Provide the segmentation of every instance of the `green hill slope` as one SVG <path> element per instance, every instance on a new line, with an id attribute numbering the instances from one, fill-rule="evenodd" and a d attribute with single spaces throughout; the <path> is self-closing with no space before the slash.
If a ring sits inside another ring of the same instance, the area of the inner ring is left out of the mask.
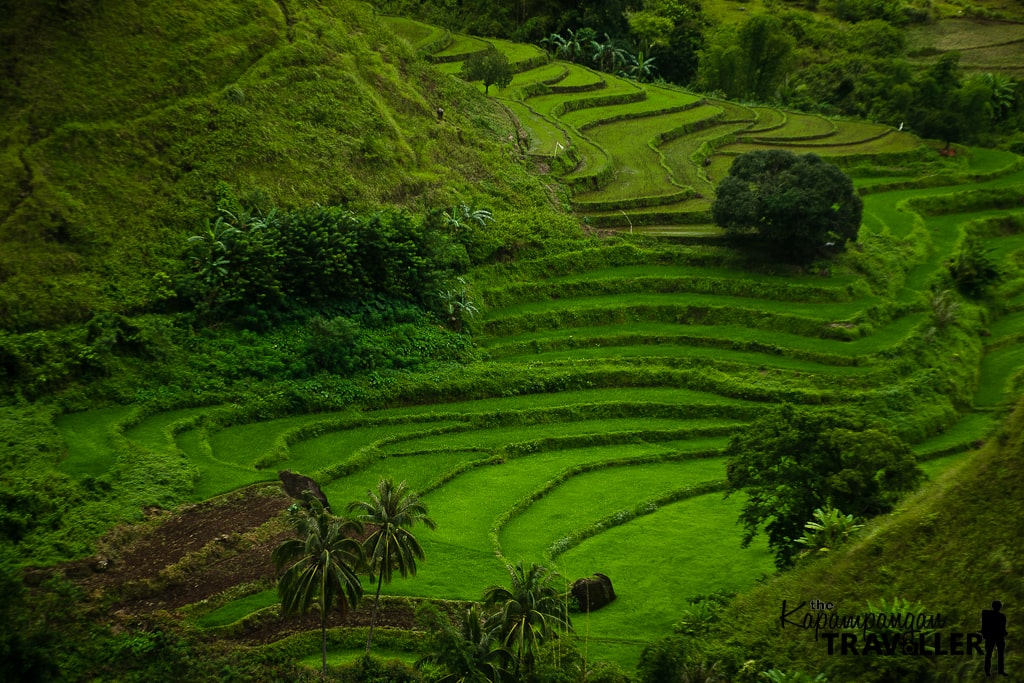
<path id="1" fill-rule="evenodd" d="M 950 634 L 976 632 L 980 626 L 980 611 L 997 598 L 1005 603 L 1008 622 L 1011 675 L 1020 675 L 1018 642 L 1024 629 L 1024 589 L 1019 578 L 1024 555 L 1020 542 L 1024 529 L 1024 407 L 1020 403 L 996 437 L 984 447 L 945 472 L 932 485 L 905 501 L 898 511 L 869 525 L 848 545 L 829 557 L 808 563 L 740 597 L 723 613 L 721 637 L 739 658 L 758 662 L 751 670 L 776 669 L 826 674 L 830 681 L 980 680 L 983 676 L 983 657 L 976 651 L 927 656 L 864 654 L 865 633 L 856 628 L 824 628 L 816 639 L 814 630 L 797 627 L 808 614 L 816 621 L 818 612 L 809 608 L 811 599 L 834 603 L 834 609 L 823 612 L 847 616 L 877 612 L 897 599 L 913 613 L 944 616 L 939 650 L 950 650 Z M 861 649 L 842 655 L 841 636 L 834 640 L 834 654 L 829 655 L 826 631 L 856 635 Z M 783 600 L 790 615 L 782 626 Z M 935 635 L 929 635 L 928 645 L 934 647 Z"/>
<path id="2" fill-rule="evenodd" d="M 166 277 L 177 272 L 185 239 L 216 213 L 216 204 L 228 191 L 268 208 L 339 204 L 355 207 L 394 205 L 417 209 L 440 208 L 483 195 L 494 210 L 514 203 L 544 205 L 546 195 L 515 158 L 514 130 L 505 112 L 460 81 L 440 74 L 417 56 L 409 44 L 379 22 L 368 5 L 342 0 L 309 6 L 292 0 L 248 2 L 220 0 L 216 2 L 159 2 L 100 5 L 82 2 L 7 2 L 0 40 L 4 46 L 0 85 L 0 293 L 0 328 L 20 330 L 84 320 L 99 312 L 138 312 L 169 296 Z M 448 112 L 441 123 L 435 113 L 439 105 Z"/>

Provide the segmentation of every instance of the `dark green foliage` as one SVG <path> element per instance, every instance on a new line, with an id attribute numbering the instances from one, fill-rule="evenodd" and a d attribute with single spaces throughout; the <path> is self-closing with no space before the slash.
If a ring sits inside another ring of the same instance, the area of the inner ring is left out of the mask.
<path id="1" fill-rule="evenodd" d="M 686 663 L 685 651 L 686 647 L 686 641 L 682 636 L 674 635 L 657 640 L 650 644 L 643 650 L 637 670 L 640 683 L 660 683 L 681 680 Z"/>
<path id="2" fill-rule="evenodd" d="M 483 194 L 494 207 L 547 204 L 544 187 L 507 153 L 506 135 L 514 130 L 504 112 L 465 83 L 436 71 L 380 22 L 369 5 L 342 0 L 325 5 L 289 7 L 287 21 L 275 2 L 255 8 L 237 0 L 223 0 L 213 9 L 202 3 L 157 1 L 140 13 L 128 5 L 91 6 L 72 21 L 56 20 L 40 2 L 11 4 L 0 32 L 0 88 L 5 104 L 2 129 L 8 133 L 0 157 L 0 278 L 0 328 L 23 331 L 83 322 L 98 312 L 134 314 L 168 307 L 168 279 L 179 275 L 178 255 L 185 238 L 201 233 L 214 205 L 240 215 L 217 184 L 228 183 L 244 205 L 291 209 L 345 204 L 366 211 L 389 205 L 418 211 Z M 446 125 L 437 125 L 436 107 L 447 107 Z"/>
<path id="3" fill-rule="evenodd" d="M 332 679 L 342 683 L 418 683 L 424 679 L 421 674 L 398 659 L 386 660 L 366 654 L 354 662 L 342 666 L 333 671 Z"/>
<path id="4" fill-rule="evenodd" d="M 380 211 L 361 216 L 340 207 L 319 207 L 291 212 L 233 216 L 221 217 L 188 240 L 191 274 L 182 280 L 180 288 L 205 319 L 236 320 L 250 327 L 263 328 L 274 322 L 310 311 L 365 311 L 373 298 L 407 303 L 427 310 L 438 305 L 436 293 L 451 274 L 463 271 L 468 264 L 464 249 L 449 236 L 438 212 L 419 219 L 400 211 Z"/>
<path id="5" fill-rule="evenodd" d="M 832 506 L 859 517 L 871 517 L 890 510 L 901 495 L 916 486 L 922 475 L 908 446 L 881 425 L 847 410 L 812 411 L 787 404 L 754 422 L 745 430 L 732 438 L 726 451 L 729 493 L 742 492 L 746 495 L 741 521 L 746 529 L 745 545 L 763 528 L 779 566 L 788 566 L 799 548 L 796 542 L 817 508 Z"/>
<path id="6" fill-rule="evenodd" d="M 508 567 L 511 578 L 511 587 L 491 586 L 484 591 L 483 604 L 491 610 L 484 627 L 492 632 L 507 654 L 505 667 L 513 673 L 513 680 L 529 680 L 538 670 L 538 663 L 543 660 L 542 654 L 545 644 L 572 629 L 563 592 L 554 583 L 559 575 L 538 564 L 526 565 L 521 560 L 513 567 Z"/>
<path id="7" fill-rule="evenodd" d="M 39 683 L 60 679 L 54 653 L 58 636 L 56 631 L 46 632 L 31 622 L 27 591 L 23 585 L 20 569 L 16 567 L 14 554 L 10 545 L 0 538 L 0 595 L 4 596 L 0 604 L 0 623 L 4 624 L 0 632 L 0 678 L 11 683 Z"/>
<path id="8" fill-rule="evenodd" d="M 837 167 L 823 161 L 815 154 L 798 155 L 782 150 L 760 150 L 741 155 L 733 163 L 728 176 L 719 185 L 712 211 L 715 222 L 734 237 L 755 236 L 757 245 L 766 246 L 780 256 L 800 262 L 808 262 L 817 255 L 845 249 L 847 241 L 855 241 L 859 232 L 863 203 L 854 190 L 852 181 Z"/>
<path id="9" fill-rule="evenodd" d="M 770 101 L 789 70 L 795 41 L 783 28 L 781 21 L 773 15 L 757 15 L 746 22 L 738 31 L 722 30 L 711 37 L 702 53 L 698 83 L 703 89 L 720 92 L 733 99 L 751 99 L 759 101 Z"/>
<path id="10" fill-rule="evenodd" d="M 1002 274 L 991 254 L 993 250 L 985 245 L 981 237 L 973 232 L 968 232 L 957 251 L 947 263 L 948 273 L 957 289 L 966 296 L 974 298 L 980 297 L 1002 278 Z"/>
<path id="11" fill-rule="evenodd" d="M 464 612 L 460 621 L 457 625 L 430 603 L 424 603 L 417 613 L 417 622 L 429 635 L 428 654 L 417 663 L 417 669 L 429 665 L 440 667 L 446 674 L 442 681 L 462 681 L 466 683 L 499 682 L 506 672 L 502 663 L 507 660 L 508 654 L 497 640 L 496 634 L 484 628 L 484 622 L 477 606 L 473 605 Z"/>
<path id="12" fill-rule="evenodd" d="M 490 85 L 496 85 L 500 88 L 506 87 L 511 81 L 514 75 L 514 70 L 507 57 L 496 49 L 492 47 L 482 52 L 473 54 L 464 61 L 460 74 L 462 78 L 468 81 L 482 81 L 485 87 L 485 94 L 488 94 Z"/>

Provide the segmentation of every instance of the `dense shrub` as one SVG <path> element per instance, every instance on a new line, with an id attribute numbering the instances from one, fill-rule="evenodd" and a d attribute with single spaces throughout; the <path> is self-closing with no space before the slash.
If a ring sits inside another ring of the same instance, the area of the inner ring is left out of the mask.
<path id="1" fill-rule="evenodd" d="M 377 301 L 407 302 L 427 310 L 438 307 L 437 294 L 450 275 L 463 272 L 468 265 L 465 249 L 448 233 L 438 212 L 417 218 L 403 211 L 383 210 L 361 216 L 339 206 L 235 216 L 229 213 L 205 225 L 203 231 L 188 240 L 189 274 L 180 280 L 179 289 L 206 320 L 234 320 L 249 327 L 264 328 L 280 320 L 315 312 L 358 312 Z"/>

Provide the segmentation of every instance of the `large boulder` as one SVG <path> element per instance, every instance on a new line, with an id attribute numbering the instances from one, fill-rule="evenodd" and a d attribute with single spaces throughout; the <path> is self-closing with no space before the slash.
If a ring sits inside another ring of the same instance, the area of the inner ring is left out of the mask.
<path id="1" fill-rule="evenodd" d="M 287 470 L 279 471 L 279 478 L 283 485 L 285 492 L 291 497 L 306 503 L 306 493 L 320 501 L 325 510 L 330 511 L 330 506 L 327 498 L 318 485 L 313 479 L 307 476 L 294 473 Z"/>
<path id="2" fill-rule="evenodd" d="M 595 573 L 592 577 L 580 578 L 574 582 L 571 591 L 583 612 L 589 612 L 600 608 L 617 599 L 610 578 L 600 573 Z"/>

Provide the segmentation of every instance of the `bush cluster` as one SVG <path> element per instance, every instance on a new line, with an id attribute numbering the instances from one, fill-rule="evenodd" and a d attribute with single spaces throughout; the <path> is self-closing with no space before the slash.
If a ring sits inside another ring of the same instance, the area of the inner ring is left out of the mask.
<path id="1" fill-rule="evenodd" d="M 334 206 L 253 215 L 228 213 L 205 225 L 203 231 L 188 240 L 189 273 L 177 285 L 182 295 L 206 320 L 235 320 L 248 327 L 265 328 L 275 322 L 313 312 L 389 317 L 389 309 L 406 303 L 428 310 L 438 308 L 438 293 L 451 275 L 465 271 L 469 264 L 466 251 L 445 228 L 441 212 L 432 212 L 419 219 L 403 211 L 383 210 L 360 216 L 342 207 Z"/>

